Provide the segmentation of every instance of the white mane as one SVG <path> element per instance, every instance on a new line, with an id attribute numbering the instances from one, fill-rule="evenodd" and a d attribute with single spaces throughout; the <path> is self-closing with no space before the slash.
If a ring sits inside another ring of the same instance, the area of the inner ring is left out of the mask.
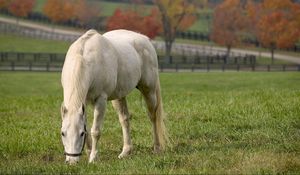
<path id="1" fill-rule="evenodd" d="M 89 39 L 95 34 L 97 34 L 98 33 L 94 30 L 90 30 L 82 36 L 73 43 L 69 49 L 66 56 L 65 65 L 67 65 L 63 68 L 62 75 L 62 83 L 65 90 L 64 93 L 64 100 L 65 98 L 64 104 L 68 110 L 78 110 L 85 101 L 89 86 L 88 78 L 86 68 L 87 70 L 87 66 L 86 62 L 83 57 L 84 48 L 85 42 Z M 64 71 L 64 69 L 70 69 L 73 71 Z"/>

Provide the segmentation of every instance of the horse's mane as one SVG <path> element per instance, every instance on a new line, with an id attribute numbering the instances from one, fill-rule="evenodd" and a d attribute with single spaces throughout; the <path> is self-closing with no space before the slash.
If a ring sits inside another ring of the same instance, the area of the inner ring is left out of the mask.
<path id="1" fill-rule="evenodd" d="M 85 60 L 83 57 L 85 42 L 95 34 L 97 34 L 97 31 L 93 30 L 89 30 L 83 35 L 74 42 L 69 49 L 68 52 L 66 59 L 71 59 L 67 61 L 70 66 L 71 66 L 67 73 L 66 71 L 67 76 L 65 80 L 65 84 L 64 88 L 67 88 L 68 93 L 66 93 L 66 97 L 65 102 L 64 102 L 68 110 L 78 110 L 85 101 L 88 89 L 89 78 L 86 71 L 87 67 L 87 65 Z"/>

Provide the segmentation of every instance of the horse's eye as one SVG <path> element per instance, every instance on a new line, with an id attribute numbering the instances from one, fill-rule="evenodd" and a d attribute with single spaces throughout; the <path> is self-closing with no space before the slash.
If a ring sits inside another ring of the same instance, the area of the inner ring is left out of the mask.
<path id="1" fill-rule="evenodd" d="M 64 138 L 65 134 L 64 131 L 63 133 L 62 131 L 61 134 Z"/>
<path id="2" fill-rule="evenodd" d="M 83 132 L 79 135 L 82 137 L 84 136 L 85 132 Z"/>

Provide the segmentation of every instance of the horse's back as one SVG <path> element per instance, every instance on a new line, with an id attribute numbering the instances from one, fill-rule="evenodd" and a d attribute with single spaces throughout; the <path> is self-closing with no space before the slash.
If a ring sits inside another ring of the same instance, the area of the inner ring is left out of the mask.
<path id="1" fill-rule="evenodd" d="M 105 33 L 103 36 L 107 38 L 119 51 L 125 53 L 123 52 L 128 53 L 128 49 L 129 50 L 135 49 L 132 53 L 136 53 L 136 56 L 131 55 L 130 58 L 128 56 L 127 58 L 123 56 L 125 54 L 122 54 L 120 59 L 127 59 L 131 60 L 133 56 L 134 57 L 138 59 L 133 61 L 140 63 L 139 64 L 140 68 L 140 78 L 139 83 L 142 83 L 147 85 L 148 86 L 153 86 L 155 85 L 158 74 L 158 64 L 156 52 L 150 40 L 147 36 L 134 32 L 126 30 L 115 30 Z"/>
<path id="2" fill-rule="evenodd" d="M 153 61 L 151 62 L 155 63 L 153 64 L 157 63 L 157 59 L 155 50 L 151 43 L 149 38 L 146 36 L 135 32 L 119 29 L 121 30 L 115 30 L 105 33 L 103 36 L 109 39 L 114 45 L 119 46 L 123 46 L 121 47 L 117 47 L 123 49 L 121 48 L 125 46 L 123 45 L 129 45 L 134 48 L 139 55 L 141 57 L 142 61 L 147 61 L 147 60 L 144 59 L 152 59 L 148 61 Z M 149 54 L 144 52 L 150 52 L 148 53 L 153 55 L 147 55 Z M 153 65 L 156 66 L 158 65 Z"/>

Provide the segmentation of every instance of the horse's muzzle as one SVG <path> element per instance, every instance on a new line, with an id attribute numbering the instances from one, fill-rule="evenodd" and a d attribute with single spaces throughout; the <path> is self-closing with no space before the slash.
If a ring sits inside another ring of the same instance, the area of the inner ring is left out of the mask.
<path id="1" fill-rule="evenodd" d="M 79 156 L 75 157 L 66 156 L 66 158 L 65 162 L 70 165 L 73 165 L 78 163 L 79 161 Z"/>

